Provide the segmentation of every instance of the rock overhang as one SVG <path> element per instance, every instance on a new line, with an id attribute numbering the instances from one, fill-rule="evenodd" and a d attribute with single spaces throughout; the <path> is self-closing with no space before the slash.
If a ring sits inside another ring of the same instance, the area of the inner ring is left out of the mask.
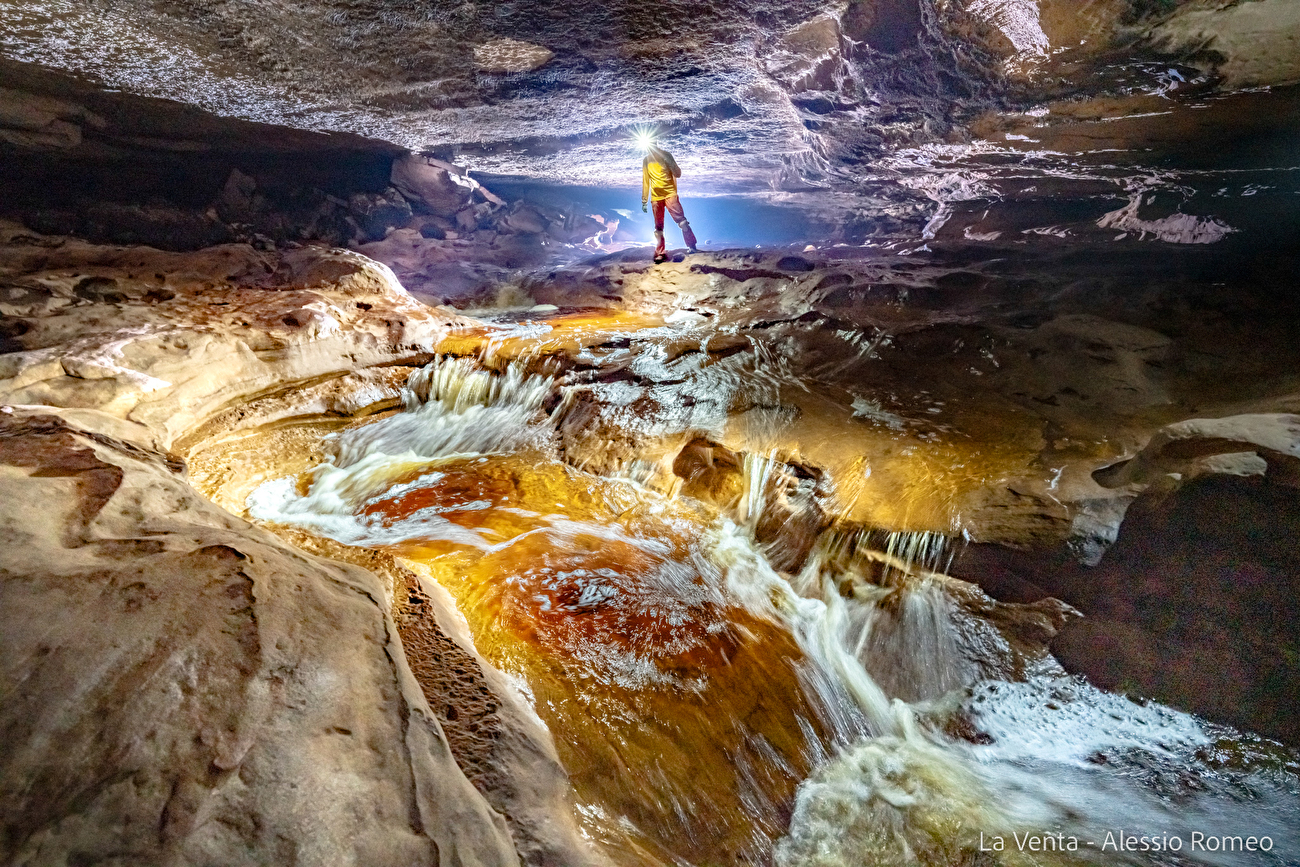
<path id="1" fill-rule="evenodd" d="M 1100 98 L 1147 96 L 1185 100 L 1220 90 L 1283 84 L 1300 77 L 1282 47 L 1300 24 L 1265 0 L 1244 6 L 1196 0 L 1173 3 L 1099 2 L 1080 12 L 1064 0 L 858 0 L 840 4 L 795 0 L 582 4 L 426 4 L 344 0 L 210 4 L 187 0 L 78 5 L 43 1 L 0 4 L 0 45 L 7 56 L 92 76 L 108 87 L 181 100 L 220 114 L 317 130 L 348 131 L 459 159 L 477 170 L 521 175 L 542 181 L 601 185 L 637 181 L 629 132 L 638 124 L 656 124 L 690 163 L 701 192 L 844 187 L 868 180 L 882 157 L 924 145 L 964 145 L 985 139 L 971 124 L 985 114 L 1038 108 L 1052 100 L 1091 103 Z M 1110 105 L 1107 118 L 1143 113 L 1140 106 Z M 1250 38 L 1259 49 L 1248 62 L 1244 46 Z"/>
<path id="2" fill-rule="evenodd" d="M 653 128 L 678 157 L 697 235 L 709 245 L 910 242 L 919 250 L 934 239 L 979 244 L 1012 238 L 1035 244 L 1137 240 L 1158 244 L 1215 243 L 1242 233 L 1267 245 L 1295 214 L 1289 147 L 1300 124 L 1298 74 L 1285 49 L 1300 25 L 1270 0 L 1250 2 L 1099 0 L 1081 11 L 1065 0 L 862 0 L 832 5 L 811 0 L 550 6 L 381 3 L 370 0 L 205 4 L 188 0 L 72 5 L 43 0 L 0 3 L 0 52 L 9 58 L 4 86 L 17 90 L 34 62 L 90 81 L 76 95 L 57 87 L 0 115 L 0 141 L 19 153 L 78 154 L 83 161 L 151 149 L 175 163 L 185 148 L 207 149 L 226 117 L 281 124 L 285 144 L 257 178 L 260 193 L 314 173 L 312 202 L 293 201 L 313 237 L 374 243 L 405 220 L 404 202 L 387 188 L 392 159 L 406 149 L 460 169 L 459 179 L 507 184 L 514 194 L 566 214 L 601 217 L 611 243 L 651 243 L 650 220 L 636 209 L 640 156 L 632 140 L 635 129 Z M 195 114 L 193 136 L 112 131 L 122 118 L 83 98 L 87 89 L 177 100 Z M 187 218 L 188 249 L 232 238 L 200 215 L 234 169 L 257 173 L 229 158 L 203 182 Z M 307 210 L 330 211 L 328 195 L 347 201 L 352 215 L 308 219 Z M 323 146 L 291 128 L 337 140 L 337 152 L 316 162 Z M 46 232 L 74 231 L 66 220 L 42 224 Z M 106 213 L 91 227 L 110 226 L 117 217 Z M 469 230 L 453 221 L 436 232 Z"/>

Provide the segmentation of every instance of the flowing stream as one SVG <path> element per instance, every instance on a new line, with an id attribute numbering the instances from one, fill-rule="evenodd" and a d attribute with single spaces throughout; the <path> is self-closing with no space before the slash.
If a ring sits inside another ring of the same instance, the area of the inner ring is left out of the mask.
<path id="1" fill-rule="evenodd" d="M 658 368 L 674 368 L 652 405 L 642 403 L 628 376 L 577 383 L 534 351 L 556 336 L 545 329 L 505 329 L 476 354 L 442 356 L 410 378 L 400 412 L 354 425 L 332 437 L 329 460 L 302 476 L 266 481 L 247 500 L 254 518 L 299 526 L 342 542 L 391 550 L 453 594 L 485 659 L 514 677 L 552 734 L 574 787 L 581 826 L 615 863 L 636 865 L 1163 864 L 1300 864 L 1300 787 L 1292 758 L 1268 743 L 1164 707 L 1106 693 L 1064 675 L 1047 654 L 1021 648 L 980 611 L 995 606 L 976 589 L 943 575 L 952 542 L 935 532 L 883 532 L 834 524 L 809 536 L 791 531 L 825 503 L 825 482 L 781 449 L 781 413 L 747 414 L 747 450 L 708 450 L 699 434 L 717 436 L 743 391 L 751 408 L 791 381 L 791 371 L 769 350 L 710 355 L 705 334 L 690 367 L 669 352 L 682 330 L 661 325 L 641 329 L 651 348 L 635 353 L 624 340 L 605 341 L 604 359 L 620 355 L 643 378 Z M 590 442 L 608 434 L 593 407 L 623 406 L 622 443 L 606 461 Z M 694 488 L 672 473 L 698 451 Z"/>

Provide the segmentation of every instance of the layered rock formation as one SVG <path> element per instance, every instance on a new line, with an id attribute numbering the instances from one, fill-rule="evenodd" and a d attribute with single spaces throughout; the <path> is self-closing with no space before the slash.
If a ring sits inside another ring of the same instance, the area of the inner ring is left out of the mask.
<path id="1" fill-rule="evenodd" d="M 582 472 L 688 502 L 685 524 L 736 521 L 775 578 L 814 600 L 861 602 L 868 618 L 843 626 L 885 698 L 937 703 L 916 719 L 971 746 L 996 739 L 976 709 L 986 678 L 1014 685 L 1076 671 L 1100 685 L 1297 744 L 1295 604 L 1298 428 L 1294 137 L 1300 125 L 1295 8 L 1284 0 L 853 0 L 520 6 L 323 0 L 210 4 L 181 0 L 0 0 L 0 576 L 0 858 L 17 863 L 603 864 L 570 801 L 593 791 L 649 822 L 678 815 L 645 838 L 661 856 L 684 827 L 700 864 L 769 858 L 814 757 L 791 747 L 774 796 L 752 815 L 726 776 L 693 790 L 691 752 L 761 760 L 775 718 L 799 705 L 793 678 L 761 698 L 731 656 L 749 627 L 721 634 L 724 691 L 764 722 L 750 733 L 698 713 L 699 747 L 673 743 L 662 787 L 629 792 L 591 761 L 571 788 L 551 737 L 516 684 L 484 661 L 435 570 L 298 529 L 246 521 L 250 492 L 325 462 L 327 435 L 385 420 L 410 374 L 439 354 L 552 379 L 541 405 L 562 491 Z M 630 133 L 649 124 L 678 154 L 697 231 L 752 245 L 651 264 Z M 551 490 L 510 466 L 493 468 L 503 503 Z M 790 249 L 756 249 L 758 225 L 777 214 Z M 1226 769 L 1263 742 L 1250 735 L 1213 759 Z M 725 818 L 683 810 L 702 791 Z M 1093 764 L 1146 760 L 1098 753 Z M 1294 759 L 1264 743 L 1277 768 Z"/>
<path id="2" fill-rule="evenodd" d="M 55 412 L 6 408 L 1 434 L 5 469 L 4 644 L 6 671 L 3 851 L 17 862 L 124 859 L 130 862 L 329 863 L 351 860 L 379 863 L 516 864 L 508 829 L 459 771 L 435 719 L 408 668 L 385 602 L 390 592 L 369 572 L 301 554 L 211 505 L 185 484 L 182 466 L 140 440 L 118 439 L 101 431 L 113 424 L 86 412 L 71 422 Z"/>
<path id="3" fill-rule="evenodd" d="M 486 169 L 588 182 L 609 178 L 610 163 L 627 158 L 622 140 L 636 123 L 656 123 L 680 133 L 711 174 L 740 176 L 761 186 L 774 174 L 796 184 L 827 175 L 904 142 L 962 140 L 965 127 L 979 112 L 1051 96 L 1159 90 L 1168 61 L 1225 80 L 1231 87 L 1294 83 L 1294 19 L 1285 2 L 1093 0 L 1082 7 L 1067 0 L 981 0 L 961 3 L 924 0 L 863 0 L 830 6 L 814 2 L 557 4 L 544 8 L 442 4 L 433 7 L 325 0 L 292 8 L 269 2 L 212 7 L 192 0 L 158 3 L 133 0 L 125 4 L 5 3 L 0 20 L 8 56 L 97 76 L 110 86 L 191 102 L 221 114 L 380 137 L 416 150 L 432 145 L 462 149 Z"/>
<path id="4" fill-rule="evenodd" d="M 1125 513 L 1116 541 L 1091 569 L 1057 552 L 971 551 L 957 571 L 984 580 L 998 596 L 1026 601 L 1052 595 L 1067 599 L 1090 615 L 1067 626 L 1053 643 L 1053 651 L 1068 669 L 1081 672 L 1103 687 L 1150 697 L 1295 743 L 1297 689 L 1293 526 L 1300 499 L 1297 495 L 1296 452 L 1300 444 L 1300 418 L 1294 415 L 1245 414 L 1177 423 L 1159 430 L 1133 458 L 1095 472 L 1101 484 L 1136 497 Z"/>
<path id="5" fill-rule="evenodd" d="M 652 126 L 670 140 L 695 192 L 769 194 L 845 225 L 849 240 L 936 216 L 945 203 L 1018 197 L 1026 188 L 1062 188 L 1082 197 L 1148 190 L 1161 196 L 1161 208 L 1212 218 L 1221 202 L 1186 202 L 1181 193 L 1197 180 L 1163 175 L 1169 164 L 1141 133 L 1153 125 L 1191 142 L 1199 111 L 1239 88 L 1274 88 L 1298 81 L 1293 57 L 1297 23 L 1286 2 L 1091 0 L 1082 7 L 1069 0 L 866 0 L 830 5 L 814 2 L 553 4 L 545 9 L 448 3 L 429 7 L 326 0 L 290 7 L 270 2 L 217 6 L 187 1 L 66 4 L 10 1 L 0 6 L 0 35 L 6 56 L 90 77 L 110 88 L 183 101 L 224 116 L 379 138 L 474 169 L 540 181 L 635 189 L 639 156 L 629 144 L 634 128 Z M 47 111 L 8 135 L 50 144 L 85 135 L 85 123 Z M 1241 107 L 1227 110 L 1234 124 L 1282 120 Z M 1224 185 L 1206 178 L 1206 197 Z"/>
<path id="6" fill-rule="evenodd" d="M 188 254 L 98 246 L 3 228 L 5 350 L 0 385 L 4 547 L 2 561 L 4 687 L 3 852 L 27 864 L 114 858 L 136 863 L 221 861 L 227 863 L 513 864 L 525 860 L 583 861 L 559 808 L 563 778 L 544 735 L 520 712 L 508 686 L 485 679 L 473 652 L 449 638 L 417 578 L 384 560 L 363 559 L 298 538 L 296 547 L 225 512 L 198 494 L 187 479 L 185 456 L 197 446 L 291 417 L 338 419 L 393 405 L 399 380 L 458 322 L 411 299 L 383 266 L 348 252 L 309 247 L 274 255 L 237 244 Z M 440 725 L 450 707 L 473 721 L 490 703 L 491 731 L 448 738 Z M 302 460 L 306 446 L 279 459 Z"/>
<path id="7" fill-rule="evenodd" d="M 9 170 L 0 181 L 0 215 L 21 221 L 36 233 L 72 235 L 104 244 L 143 244 L 171 251 L 191 251 L 222 243 L 245 243 L 267 252 L 279 245 L 315 242 L 355 248 L 392 266 L 407 287 L 437 304 L 522 269 L 589 254 L 612 242 L 620 226 L 617 214 L 568 205 L 566 209 L 518 200 L 507 202 L 477 181 L 464 166 L 409 152 L 388 143 L 346 134 L 319 134 L 216 117 L 174 102 L 107 93 L 74 78 L 0 59 L 0 152 Z"/>

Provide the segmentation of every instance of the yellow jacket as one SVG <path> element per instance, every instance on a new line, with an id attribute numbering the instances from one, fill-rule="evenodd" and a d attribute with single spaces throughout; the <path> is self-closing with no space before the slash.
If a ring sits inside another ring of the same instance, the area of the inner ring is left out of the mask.
<path id="1" fill-rule="evenodd" d="M 677 195 L 676 178 L 681 176 L 681 171 L 671 154 L 659 148 L 652 148 L 643 161 L 643 178 L 642 201 L 663 201 Z"/>

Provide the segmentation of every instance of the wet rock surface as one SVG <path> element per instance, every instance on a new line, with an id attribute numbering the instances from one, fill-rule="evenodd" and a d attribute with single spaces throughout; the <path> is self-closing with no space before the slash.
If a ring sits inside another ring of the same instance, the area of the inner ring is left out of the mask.
<path id="1" fill-rule="evenodd" d="M 1292 302 L 1281 278 L 1287 259 L 1258 264 L 1192 252 L 1162 260 L 1159 273 L 1145 272 L 1147 258 L 1138 252 L 1101 259 L 1019 250 L 1016 259 L 972 262 L 969 251 L 954 247 L 923 257 L 864 251 L 816 253 L 814 261 L 777 252 L 710 254 L 656 267 L 634 252 L 520 283 L 530 301 L 579 307 L 614 304 L 673 322 L 669 345 L 652 364 L 637 348 L 663 342 L 665 333 L 625 331 L 618 339 L 566 349 L 566 330 L 558 319 L 553 352 L 578 354 L 569 380 L 583 387 L 574 397 L 575 460 L 595 423 L 604 442 L 646 427 L 649 413 L 665 431 L 719 426 L 728 448 L 767 423 L 786 451 L 832 474 L 848 512 L 891 529 L 929 529 L 1021 543 L 1070 537 L 1093 511 L 1132 493 L 1099 484 L 1091 474 L 1137 452 L 1165 423 L 1292 405 L 1294 349 L 1286 327 Z M 889 477 L 904 454 L 934 467 L 926 495 L 909 497 L 907 476 Z M 626 409 L 588 404 L 580 395 L 616 389 Z M 801 383 L 791 388 L 764 381 L 757 357 Z M 870 476 L 863 477 L 862 457 L 873 451 Z M 1128 288 L 1134 280 L 1147 287 L 1135 297 Z"/>
<path id="2" fill-rule="evenodd" d="M 288 418 L 324 424 L 392 407 L 409 367 L 460 321 L 413 301 L 384 267 L 348 251 L 306 248 L 272 255 L 238 244 L 185 254 L 40 236 L 8 224 L 3 228 L 5 348 L 0 440 L 6 545 L 3 556 L 5 691 L 4 852 L 17 859 L 244 862 L 509 864 L 555 858 L 578 864 L 585 858 L 562 818 L 563 777 L 544 734 L 517 707 L 507 683 L 484 678 L 475 655 L 442 629 L 448 609 L 433 607 L 410 572 L 302 537 L 277 538 L 211 503 L 190 485 L 250 484 L 203 462 L 202 445 L 270 431 L 262 459 L 310 460 L 312 438 L 273 433 Z M 459 666 L 462 678 L 443 678 L 444 666 Z"/>
<path id="3" fill-rule="evenodd" d="M 1099 0 L 1081 10 L 1069 0 L 870 0 L 834 5 L 805 1 L 583 5 L 380 4 L 350 0 L 212 6 L 187 0 L 67 4 L 10 0 L 0 7 L 0 46 L 9 59 L 59 69 L 123 92 L 175 99 L 223 116 L 382 140 L 462 166 L 536 183 L 626 188 L 625 209 L 634 209 L 639 156 L 629 144 L 634 128 L 651 125 L 672 142 L 694 193 L 768 195 L 837 226 L 837 240 L 855 241 L 908 226 L 936 231 L 964 210 L 972 237 L 1031 230 L 1109 229 L 1203 242 L 1242 227 L 1235 213 L 1243 203 L 1292 210 L 1293 201 L 1270 193 L 1291 165 L 1283 151 L 1236 156 L 1220 147 L 1254 126 L 1254 146 L 1295 132 L 1295 94 L 1276 89 L 1300 79 L 1293 57 L 1299 23 L 1285 0 L 1159 2 Z M 97 138 L 96 124 L 113 118 L 61 93 L 20 100 L 3 140 L 21 148 L 69 149 Z M 1215 165 L 1212 172 L 1177 171 L 1188 145 Z M 1066 220 L 1042 203 L 1072 198 L 1088 218 Z M 1009 203 L 1043 221 L 999 220 L 997 205 Z M 196 238 L 217 228 L 198 222 L 188 230 Z M 1222 201 L 1248 195 L 1264 197 L 1249 203 Z M 322 203 L 303 202 L 304 216 Z M 1104 193 L 1106 207 L 1087 205 Z"/>
<path id="4" fill-rule="evenodd" d="M 3 358 L 1 394 L 7 403 L 88 408 L 153 426 L 167 444 L 232 403 L 285 381 L 349 373 L 362 358 L 381 364 L 428 351 L 455 318 L 426 308 L 406 295 L 384 267 L 354 253 L 306 248 L 268 256 L 242 244 L 213 248 L 194 254 L 165 253 L 147 248 L 104 248 L 73 239 L 37 237 L 11 224 L 4 227 L 4 320 L 23 324 Z"/>
<path id="5" fill-rule="evenodd" d="M 1150 699 L 1296 744 L 1295 537 L 1300 459 L 1293 142 L 1300 125 L 1295 12 L 1286 1 L 879 0 L 528 7 L 323 0 L 301 3 L 0 2 L 0 501 L 5 699 L 0 850 L 16 861 L 178 863 L 809 863 L 812 852 L 920 853 L 933 864 L 972 863 L 981 849 L 953 828 L 1003 827 L 999 792 L 1062 808 L 1053 820 L 1125 823 L 1155 801 L 1251 818 L 1294 847 L 1294 756 L 1275 744 L 1186 718 Z M 750 246 L 650 261 L 630 134 L 649 123 L 682 161 L 696 231 Z M 486 407 L 487 453 L 443 453 L 441 436 Z M 960 770 L 971 755 L 996 764 L 1009 789 Z M 779 212 L 788 221 L 775 248 L 751 235 Z M 436 523 L 446 537 L 403 537 L 408 521 Z"/>
<path id="6" fill-rule="evenodd" d="M 1031 558 L 974 556 L 962 572 L 990 574 L 992 592 L 1014 598 L 1050 593 L 1079 606 L 1088 616 L 1067 626 L 1052 642 L 1053 652 L 1069 670 L 1081 672 L 1101 686 L 1153 698 L 1295 744 L 1296 661 L 1292 529 L 1297 508 L 1294 453 L 1300 444 L 1294 415 L 1248 415 L 1180 423 L 1160 431 L 1135 459 L 1096 473 L 1111 486 L 1123 484 L 1142 491 L 1129 506 L 1115 542 L 1092 568 L 1081 568 L 1077 562 L 1033 563 Z M 1008 567 L 1025 583 L 996 585 Z"/>

